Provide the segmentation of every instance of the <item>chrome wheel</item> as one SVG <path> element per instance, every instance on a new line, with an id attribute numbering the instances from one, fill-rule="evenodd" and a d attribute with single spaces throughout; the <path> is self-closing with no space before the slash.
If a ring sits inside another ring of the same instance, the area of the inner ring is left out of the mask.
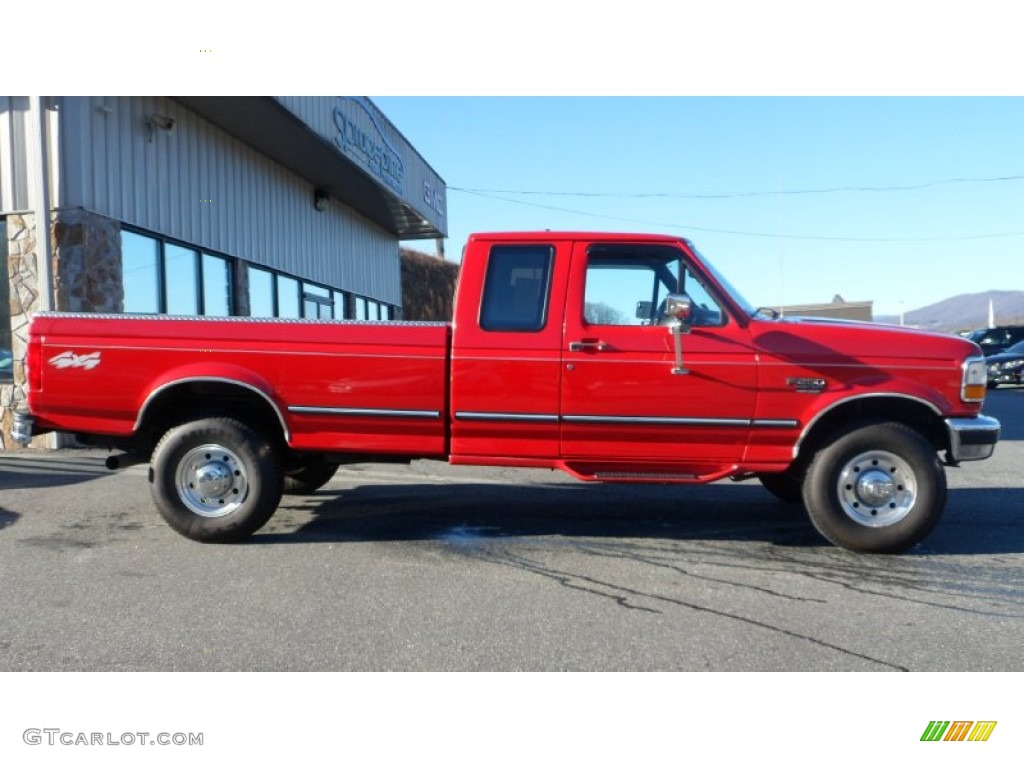
<path id="1" fill-rule="evenodd" d="M 876 450 L 860 454 L 845 463 L 839 473 L 837 485 L 838 496 L 841 508 L 848 517 L 862 525 L 875 528 L 889 526 L 901 521 L 911 512 L 917 499 L 917 481 L 913 470 L 908 463 L 898 456 L 887 451 Z"/>
<path id="2" fill-rule="evenodd" d="M 178 463 L 175 481 L 175 486 L 180 499 L 193 512 L 206 518 L 219 518 L 230 514 L 239 508 L 248 496 L 249 486 L 244 464 L 234 452 L 219 444 L 204 444 L 187 452 Z"/>
<path id="3" fill-rule="evenodd" d="M 859 552 L 893 553 L 907 550 L 927 536 L 941 517 L 946 501 L 946 479 L 935 445 L 919 431 L 903 423 L 867 421 L 852 425 L 815 453 L 808 470 L 803 489 L 805 505 L 813 524 L 823 536 L 837 545 Z"/>

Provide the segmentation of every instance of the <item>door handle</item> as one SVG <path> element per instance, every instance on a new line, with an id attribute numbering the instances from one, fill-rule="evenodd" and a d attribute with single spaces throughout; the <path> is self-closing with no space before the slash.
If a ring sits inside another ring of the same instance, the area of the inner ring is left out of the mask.
<path id="1" fill-rule="evenodd" d="M 582 340 L 580 341 L 574 341 L 569 343 L 569 351 L 573 352 L 577 352 L 590 350 L 595 351 L 602 351 L 608 348 L 608 346 L 605 342 L 597 340 Z"/>

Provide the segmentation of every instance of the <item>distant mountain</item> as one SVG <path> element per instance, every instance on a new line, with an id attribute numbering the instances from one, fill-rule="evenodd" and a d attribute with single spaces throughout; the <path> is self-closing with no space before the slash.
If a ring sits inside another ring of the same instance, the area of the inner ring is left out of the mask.
<path id="1" fill-rule="evenodd" d="M 995 325 L 1024 325 L 1024 291 L 1011 291 L 994 290 L 981 293 L 958 295 L 925 307 L 904 313 L 904 324 L 928 330 L 951 332 L 987 327 L 990 299 L 993 305 Z M 875 322 L 899 324 L 899 316 L 876 316 Z"/>

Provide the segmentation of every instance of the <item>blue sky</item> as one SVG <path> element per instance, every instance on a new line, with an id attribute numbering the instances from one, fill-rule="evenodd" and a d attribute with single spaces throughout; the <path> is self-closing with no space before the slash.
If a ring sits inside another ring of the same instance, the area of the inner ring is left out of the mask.
<path id="1" fill-rule="evenodd" d="M 957 294 L 1024 287 L 1024 97 L 396 97 L 373 97 L 374 101 L 448 184 L 449 258 L 457 260 L 469 232 L 542 228 L 673 233 L 689 237 L 754 304 L 826 302 L 839 292 L 846 300 L 874 300 L 876 314 L 899 314 Z"/>
<path id="2" fill-rule="evenodd" d="M 297 0 L 286 14 L 257 8 L 240 25 L 233 7 L 183 0 L 172 14 L 159 14 L 160 36 L 132 34 L 117 2 L 53 0 L 63 22 L 46 33 L 55 56 L 38 60 L 33 36 L 11 37 L 0 54 L 28 93 L 368 94 L 448 184 L 449 257 L 457 259 L 470 231 L 535 228 L 656 231 L 687 236 L 756 304 L 824 302 L 839 293 L 849 300 L 873 300 L 877 314 L 898 314 L 955 295 L 997 288 L 1024 289 L 1024 179 L 938 183 L 916 189 L 793 194 L 801 190 L 915 186 L 955 179 L 1024 177 L 1024 85 L 1018 4 L 1009 0 L 978 0 L 970 7 L 917 0 L 862 0 L 854 6 L 802 0 L 733 0 L 696 4 L 634 0 L 626 6 L 528 0 L 470 8 L 452 1 L 393 0 L 383 13 L 379 5 Z M 118 45 L 98 46 L 80 29 L 106 18 L 110 17 Z M 568 195 L 512 194 L 465 190 L 577 193 Z"/>

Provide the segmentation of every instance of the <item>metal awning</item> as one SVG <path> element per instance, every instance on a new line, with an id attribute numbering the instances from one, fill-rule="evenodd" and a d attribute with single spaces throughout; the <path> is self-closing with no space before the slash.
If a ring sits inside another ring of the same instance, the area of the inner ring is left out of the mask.
<path id="1" fill-rule="evenodd" d="M 180 96 L 173 98 L 214 125 L 295 173 L 401 239 L 443 238 L 447 235 L 443 226 L 429 221 L 430 214 L 421 212 L 354 161 L 341 152 L 328 140 L 273 97 L 238 97 Z"/>

